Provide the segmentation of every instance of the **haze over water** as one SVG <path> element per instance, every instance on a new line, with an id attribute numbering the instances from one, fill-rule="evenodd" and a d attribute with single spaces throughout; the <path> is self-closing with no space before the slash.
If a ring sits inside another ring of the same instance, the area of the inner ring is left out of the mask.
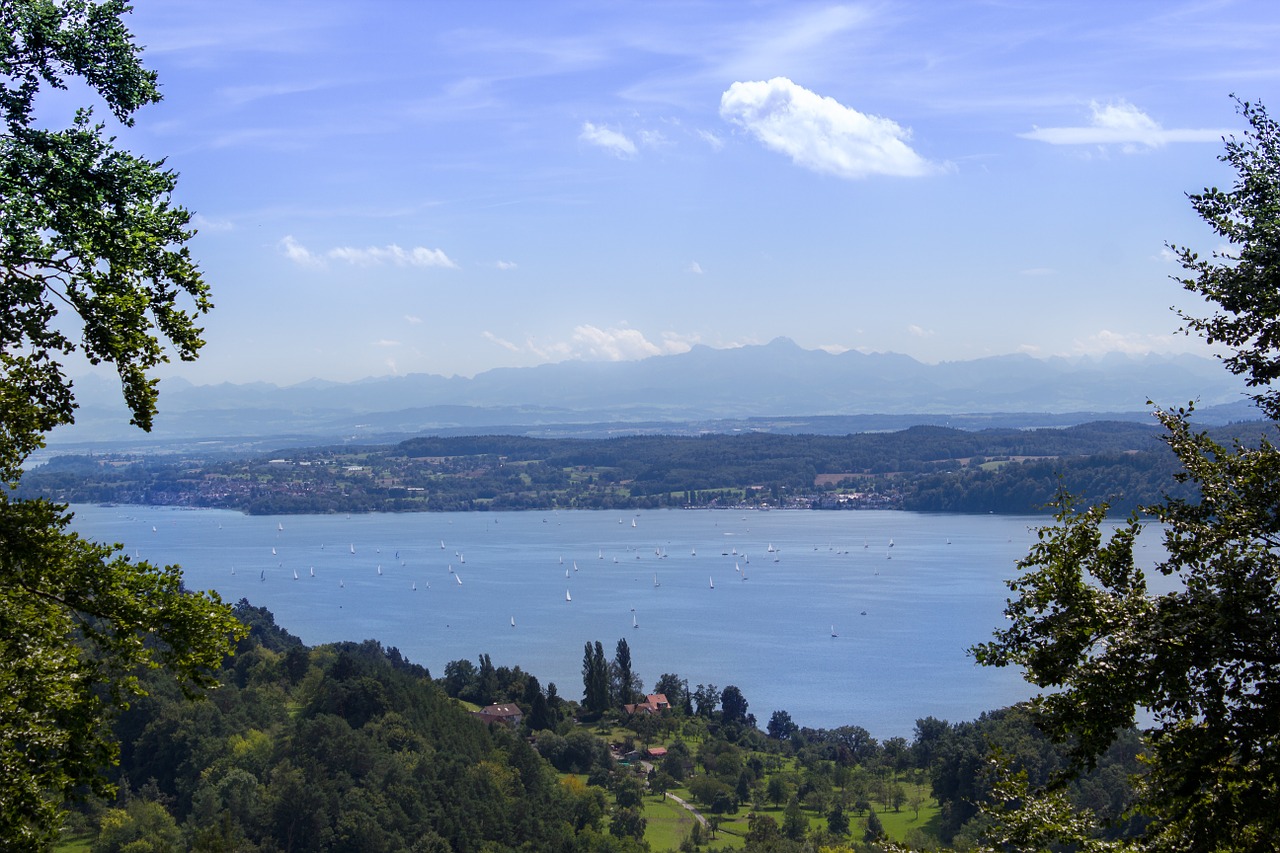
<path id="1" fill-rule="evenodd" d="M 702 511 L 463 513 L 251 517 L 228 511 L 129 506 L 76 506 L 75 529 L 96 540 L 122 543 L 130 556 L 183 566 L 186 585 L 269 608 L 279 624 L 309 644 L 374 638 L 442 677 L 447 661 L 489 654 L 495 666 L 519 666 L 570 699 L 580 699 L 583 644 L 600 640 L 611 658 L 618 639 L 625 636 L 646 691 L 667 671 L 697 684 L 737 685 L 763 728 L 773 710 L 787 710 L 797 724 L 813 727 L 864 726 L 876 737 L 911 736 L 915 719 L 930 715 L 956 722 L 1031 696 L 1018 671 L 979 668 L 965 651 L 1003 624 L 1004 584 L 1045 518 L 914 514 L 902 512 Z"/>

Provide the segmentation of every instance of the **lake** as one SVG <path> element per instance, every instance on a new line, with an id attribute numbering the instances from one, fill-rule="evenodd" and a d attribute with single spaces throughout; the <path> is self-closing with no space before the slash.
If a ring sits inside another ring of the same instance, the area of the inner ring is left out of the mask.
<path id="1" fill-rule="evenodd" d="M 447 661 L 489 654 L 495 666 L 521 666 L 567 698 L 581 699 L 583 645 L 600 640 L 611 659 L 619 637 L 628 639 L 634 667 L 650 690 L 662 673 L 676 673 L 695 687 L 701 683 L 739 687 L 762 728 L 774 710 L 785 709 L 799 726 L 862 725 L 878 738 L 912 737 L 915 719 L 929 715 L 956 722 L 1029 697 L 1032 691 L 1016 671 L 978 667 L 966 652 L 1004 622 L 1005 585 L 1045 518 L 922 514 L 892 511 L 608 511 L 290 516 L 247 516 L 229 511 L 130 506 L 76 506 L 75 530 L 98 541 L 120 542 L 128 553 L 158 563 L 180 563 L 189 588 L 215 590 L 229 603 L 244 599 L 272 610 L 279 624 L 309 644 L 375 638 L 442 677 Z"/>

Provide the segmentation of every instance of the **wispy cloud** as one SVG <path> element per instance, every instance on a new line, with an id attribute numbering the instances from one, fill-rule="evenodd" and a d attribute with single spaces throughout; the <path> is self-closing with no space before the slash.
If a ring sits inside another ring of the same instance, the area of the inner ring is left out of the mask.
<path id="1" fill-rule="evenodd" d="M 911 324 L 907 326 L 907 330 L 913 337 L 930 337 L 935 334 L 933 330 L 926 329 L 916 324 Z"/>
<path id="2" fill-rule="evenodd" d="M 225 232 L 234 230 L 235 226 L 232 221 L 223 219 L 219 220 L 211 219 L 198 213 L 194 213 L 191 219 L 191 225 L 201 232 L 208 233 L 212 233 Z"/>
<path id="3" fill-rule="evenodd" d="M 659 341 L 652 341 L 639 330 L 626 327 L 601 328 L 590 324 L 576 326 L 568 340 L 543 342 L 530 338 L 523 345 L 511 342 L 489 331 L 483 332 L 483 338 L 511 352 L 530 354 L 544 361 L 580 360 L 585 361 L 627 361 L 662 355 L 669 355 L 687 352 L 697 341 L 696 336 L 686 336 L 671 332 L 664 333 Z"/>
<path id="4" fill-rule="evenodd" d="M 603 126 L 598 126 L 590 122 L 584 122 L 579 139 L 593 145 L 600 147 L 621 158 L 634 157 L 637 153 L 637 148 L 634 142 L 622 133 Z"/>
<path id="5" fill-rule="evenodd" d="M 1162 353 L 1184 351 L 1197 345 L 1193 342 L 1188 346 L 1189 339 L 1181 335 L 1161 335 L 1124 333 L 1103 329 L 1088 337 L 1076 339 L 1073 343 L 1073 354 L 1098 355 L 1115 352 L 1137 355 L 1151 353 Z"/>
<path id="6" fill-rule="evenodd" d="M 401 266 L 457 268 L 456 264 L 441 249 L 429 249 L 421 246 L 405 249 L 393 243 L 387 246 L 362 248 L 348 247 L 336 247 L 327 251 L 327 257 L 357 265 L 366 266 L 389 264 Z"/>
<path id="7" fill-rule="evenodd" d="M 517 263 L 503 260 L 497 260 L 494 265 L 497 269 L 503 271 L 512 270 L 517 268 Z"/>
<path id="8" fill-rule="evenodd" d="M 688 271 L 695 274 L 702 275 L 704 271 L 700 264 L 696 261 L 694 261 L 689 264 Z"/>
<path id="9" fill-rule="evenodd" d="M 698 137 L 715 151 L 719 151 L 723 149 L 724 145 L 724 141 L 718 136 L 712 132 L 700 129 L 696 131 Z"/>
<path id="10" fill-rule="evenodd" d="M 404 318 L 408 323 L 415 325 L 423 323 L 422 318 L 414 315 L 405 315 Z"/>
<path id="11" fill-rule="evenodd" d="M 322 254 L 313 252 L 297 242 L 290 234 L 280 241 L 281 250 L 287 258 L 302 266 L 317 268 L 325 266 L 328 260 L 341 261 L 352 265 L 369 266 L 389 264 L 398 266 L 457 268 L 457 264 L 440 249 L 430 249 L 422 246 L 406 249 L 394 244 L 381 247 L 335 247 Z"/>
<path id="12" fill-rule="evenodd" d="M 790 156 L 796 164 L 815 171 L 850 179 L 879 175 L 914 177 L 938 172 L 940 167 L 921 157 L 907 144 L 912 132 L 889 119 L 865 114 L 804 88 L 782 76 L 767 81 L 735 82 L 722 94 L 720 112 L 723 118 L 746 130 L 768 148 Z"/>
<path id="13" fill-rule="evenodd" d="M 511 352 L 521 352 L 521 347 L 511 342 L 497 336 L 491 332 L 486 330 L 482 334 L 484 338 Z"/>
<path id="14" fill-rule="evenodd" d="M 1134 105 L 1122 100 L 1107 104 L 1091 103 L 1091 117 L 1088 126 L 1037 128 L 1018 136 L 1057 145 L 1118 145 L 1129 151 L 1157 148 L 1170 143 L 1191 142 L 1217 142 L 1232 131 L 1223 129 L 1165 129 L 1160 124 Z"/>
<path id="15" fill-rule="evenodd" d="M 290 235 L 286 235 L 280 242 L 280 247 L 284 255 L 290 260 L 302 266 L 316 268 L 325 266 L 322 258 L 318 257 L 305 247 L 300 244 Z"/>

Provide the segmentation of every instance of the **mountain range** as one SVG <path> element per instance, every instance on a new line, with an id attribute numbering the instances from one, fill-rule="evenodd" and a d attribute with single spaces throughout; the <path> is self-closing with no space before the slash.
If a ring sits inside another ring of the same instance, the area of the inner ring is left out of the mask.
<path id="1" fill-rule="evenodd" d="M 315 380 L 282 387 L 267 383 L 197 385 L 175 378 L 161 382 L 160 414 L 151 440 L 184 441 L 216 438 L 291 437 L 310 441 L 391 438 L 417 434 L 496 431 L 547 434 L 756 429 L 793 430 L 797 418 L 820 432 L 889 428 L 919 423 L 990 425 L 1065 425 L 1105 416 L 1148 417 L 1148 400 L 1174 407 L 1195 399 L 1206 422 L 1253 418 L 1242 381 L 1226 372 L 1216 359 L 1184 354 L 1037 359 L 1023 354 L 930 364 L 899 354 L 806 350 L 784 337 L 763 345 L 726 349 L 697 346 L 685 353 L 625 362 L 562 362 L 526 368 L 499 368 L 469 378 L 422 374 L 380 377 L 345 383 Z M 54 433 L 50 446 L 137 439 L 143 435 L 129 426 L 116 383 L 96 375 L 77 379 L 78 424 Z"/>

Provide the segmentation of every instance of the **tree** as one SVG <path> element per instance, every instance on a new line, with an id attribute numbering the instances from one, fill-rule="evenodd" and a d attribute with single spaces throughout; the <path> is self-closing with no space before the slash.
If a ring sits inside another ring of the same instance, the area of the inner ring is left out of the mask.
<path id="1" fill-rule="evenodd" d="M 604 655 L 602 643 L 597 641 L 593 644 L 589 642 L 584 645 L 583 673 L 584 691 L 584 706 L 590 713 L 601 713 L 609 707 L 609 667 Z"/>
<path id="2" fill-rule="evenodd" d="M 123 17 L 128 10 L 121 0 L 7 0 L 0 4 L 0 103 L 4 124 L 0 141 L 0 482 L 15 487 L 24 463 L 52 428 L 74 422 L 75 397 L 62 361 L 73 353 L 116 368 L 134 424 L 149 430 L 155 416 L 158 385 L 150 373 L 173 353 L 183 360 L 194 358 L 203 343 L 195 319 L 210 308 L 207 288 L 185 245 L 192 235 L 189 212 L 171 203 L 176 174 L 119 148 L 87 107 L 63 130 L 35 112 L 40 93 L 76 77 L 100 98 L 121 128 L 130 127 L 136 110 L 160 99 L 155 74 L 143 67 Z M 86 792 L 108 793 L 102 772 L 119 754 L 107 723 L 142 690 L 138 669 L 165 667 L 191 695 L 215 682 L 214 672 L 241 629 L 215 594 L 183 591 L 179 569 L 132 561 L 111 547 L 85 541 L 69 531 L 66 509 L 40 500 L 13 500 L 0 488 L 0 847 L 37 850 L 56 832 L 62 802 Z"/>
<path id="3" fill-rule="evenodd" d="M 1151 819 L 1139 843 L 1149 850 L 1258 851 L 1274 849 L 1280 828 L 1280 713 L 1280 510 L 1280 450 L 1264 438 L 1254 446 L 1221 446 L 1193 429 L 1191 409 L 1157 410 L 1168 444 L 1183 467 L 1177 479 L 1194 486 L 1199 499 L 1168 499 L 1147 510 L 1162 524 L 1166 555 L 1156 569 L 1179 582 L 1177 592 L 1149 595 L 1144 574 L 1134 563 L 1134 544 L 1143 525 L 1132 519 L 1103 540 L 1104 505 L 1081 509 L 1064 495 L 1054 525 L 1045 528 L 1009 585 L 1015 595 L 1007 607 L 1008 626 L 974 651 L 981 664 L 1022 666 L 1029 682 L 1052 690 L 1031 703 L 1041 728 L 1069 746 L 1078 767 L 1090 767 L 1122 731 L 1134 725 L 1136 708 L 1148 708 L 1153 722 L 1144 732 L 1146 773 L 1140 782 L 1138 811 Z M 1250 128 L 1241 139 L 1229 138 L 1222 160 L 1235 167 L 1236 179 L 1232 190 L 1208 189 L 1189 198 L 1198 213 L 1232 248 L 1204 261 L 1186 248 L 1177 253 L 1189 276 L 1182 285 L 1218 305 L 1220 312 L 1204 320 L 1183 316 L 1189 330 L 1234 350 L 1224 363 L 1260 391 L 1254 397 L 1272 422 L 1280 420 L 1280 392 L 1269 387 L 1280 372 L 1280 130 L 1261 105 L 1236 102 Z"/>
<path id="4" fill-rule="evenodd" d="M 749 723 L 747 710 L 748 704 L 740 689 L 730 684 L 722 692 L 720 698 L 722 713 L 722 719 L 725 724 L 745 724 Z"/>
<path id="5" fill-rule="evenodd" d="M 720 700 L 720 693 L 715 684 L 699 684 L 693 693 L 692 698 L 695 703 L 698 716 L 706 718 L 710 718 Z"/>
<path id="6" fill-rule="evenodd" d="M 849 821 L 841 804 L 837 801 L 827 817 L 827 824 L 828 830 L 832 835 L 839 836 L 847 835 L 849 830 Z"/>
<path id="7" fill-rule="evenodd" d="M 808 822 L 803 813 L 798 799 L 792 798 L 784 812 L 784 816 L 782 828 L 783 834 L 788 838 L 795 841 L 803 840 L 808 829 Z"/>
<path id="8" fill-rule="evenodd" d="M 777 710 L 772 713 L 766 729 L 768 736 L 774 739 L 786 741 L 799 731 L 799 726 L 795 724 L 787 711 L 783 710 Z"/>
<path id="9" fill-rule="evenodd" d="M 66 78 L 78 77 L 102 98 L 114 118 L 127 128 L 140 107 L 161 100 L 155 73 L 141 66 L 139 52 L 122 19 L 127 9 L 122 0 L 11 0 L 0 6 L 4 86 L 0 99 L 5 125 L 0 141 L 0 317 L 0 471 L 8 483 L 17 480 L 21 464 L 54 426 L 73 423 L 74 395 L 60 359 L 78 350 L 93 363 L 115 364 L 134 424 L 149 430 L 156 412 L 158 382 L 148 372 L 168 359 L 167 344 L 184 360 L 193 359 L 203 344 L 194 318 L 211 308 L 208 289 L 184 244 L 192 237 L 189 212 L 170 201 L 177 174 L 116 148 L 104 125 L 92 123 L 92 109 L 79 109 L 69 129 L 47 129 L 35 116 L 35 102 L 43 87 L 66 88 Z M 77 344 L 59 319 L 66 310 L 76 314 L 83 334 Z M 191 309 L 182 308 L 181 297 L 190 297 Z"/>
<path id="10" fill-rule="evenodd" d="M 867 842 L 875 842 L 883 838 L 885 833 L 882 823 L 877 814 L 872 809 L 867 817 L 863 840 Z"/>
<path id="11" fill-rule="evenodd" d="M 637 679 L 632 670 L 632 664 L 629 646 L 625 638 L 620 638 L 617 643 L 612 668 L 613 680 L 615 685 L 618 704 L 626 705 L 635 703 L 636 691 L 632 683 Z"/>

